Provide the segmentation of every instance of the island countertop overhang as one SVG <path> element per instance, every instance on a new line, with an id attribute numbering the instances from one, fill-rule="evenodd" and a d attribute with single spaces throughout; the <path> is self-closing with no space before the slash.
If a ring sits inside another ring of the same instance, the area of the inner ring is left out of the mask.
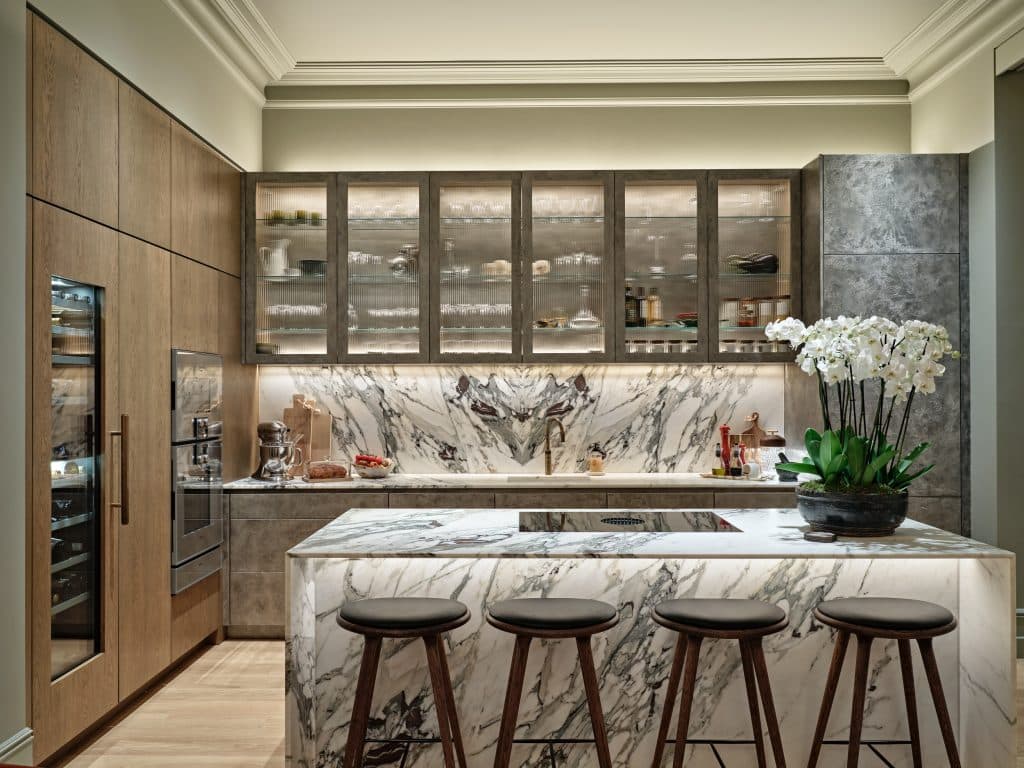
<path id="1" fill-rule="evenodd" d="M 611 533 L 575 532 L 521 532 L 519 527 L 519 509 L 377 509 L 351 509 L 287 552 L 293 558 L 659 558 L 664 559 L 707 558 L 970 558 L 1014 558 L 1013 553 L 909 519 L 892 536 L 875 538 L 841 538 L 833 543 L 808 542 L 802 537 L 808 526 L 794 509 L 714 509 L 714 513 L 736 528 L 736 532 Z M 630 514 L 634 509 L 604 509 L 601 514 Z M 581 512 L 588 510 L 551 510 Z"/>

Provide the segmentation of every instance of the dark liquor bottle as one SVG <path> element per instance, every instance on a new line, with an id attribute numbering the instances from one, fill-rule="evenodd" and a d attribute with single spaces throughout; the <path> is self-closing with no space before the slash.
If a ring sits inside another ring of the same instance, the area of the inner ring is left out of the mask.
<path id="1" fill-rule="evenodd" d="M 626 286 L 625 291 L 624 305 L 625 311 L 625 327 L 636 327 L 638 323 L 638 306 L 630 286 Z"/>

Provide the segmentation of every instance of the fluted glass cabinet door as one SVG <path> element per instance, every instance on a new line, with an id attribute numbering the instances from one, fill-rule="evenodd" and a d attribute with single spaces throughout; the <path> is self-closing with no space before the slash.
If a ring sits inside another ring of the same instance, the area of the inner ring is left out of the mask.
<path id="1" fill-rule="evenodd" d="M 706 359 L 707 331 L 704 204 L 706 175 L 671 172 L 617 172 L 617 221 L 616 233 L 618 253 L 617 312 L 617 359 L 628 362 L 657 361 L 699 361 Z"/>
<path id="2" fill-rule="evenodd" d="M 513 361 L 521 359 L 519 318 L 520 232 L 519 174 L 467 174 L 431 174 L 432 220 L 432 344 L 433 359 L 456 359 L 466 361 Z"/>
<path id="3" fill-rule="evenodd" d="M 260 174 L 250 178 L 249 190 L 255 203 L 250 208 L 247 250 L 247 309 L 251 318 L 248 343 L 252 345 L 250 358 L 257 362 L 328 362 L 337 358 L 335 311 L 337 304 L 336 226 L 333 176 L 313 174 Z"/>
<path id="4" fill-rule="evenodd" d="M 720 172 L 711 174 L 711 189 L 717 211 L 712 227 L 711 268 L 711 304 L 717 318 L 712 329 L 712 358 L 719 360 L 792 360 L 792 351 L 787 344 L 767 340 L 764 327 L 771 322 L 789 316 L 800 317 L 800 262 L 799 177 L 798 172 L 768 172 Z"/>
<path id="5" fill-rule="evenodd" d="M 524 175 L 524 340 L 524 360 L 574 359 L 607 360 L 613 356 L 612 260 L 612 177 L 610 173 L 582 174 L 537 172 Z"/>
<path id="6" fill-rule="evenodd" d="M 342 294 L 339 300 L 342 356 L 345 360 L 355 362 L 426 361 L 428 356 L 428 292 L 429 256 L 426 209 L 428 192 L 426 175 L 381 174 L 345 174 L 340 177 L 339 194 L 341 246 L 338 251 L 346 256 L 340 261 Z"/>

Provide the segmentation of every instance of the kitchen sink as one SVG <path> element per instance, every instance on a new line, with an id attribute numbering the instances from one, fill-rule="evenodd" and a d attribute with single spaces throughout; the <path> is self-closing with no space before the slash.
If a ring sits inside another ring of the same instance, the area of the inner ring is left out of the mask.
<path id="1" fill-rule="evenodd" d="M 710 510 L 652 510 L 592 509 L 588 510 L 525 510 L 519 512 L 519 529 L 523 532 L 615 532 L 619 533 L 654 532 L 664 533 L 687 532 L 703 532 L 718 533 L 739 532 L 740 530 Z"/>

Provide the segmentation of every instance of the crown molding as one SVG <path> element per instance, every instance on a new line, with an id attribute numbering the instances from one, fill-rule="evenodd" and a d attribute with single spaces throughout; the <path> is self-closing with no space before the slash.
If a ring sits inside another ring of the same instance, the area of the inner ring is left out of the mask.
<path id="1" fill-rule="evenodd" d="M 262 14 L 251 0 L 207 0 L 218 11 L 237 37 L 245 46 L 262 68 L 266 76 L 260 87 L 264 86 L 268 82 L 276 81 L 296 67 L 296 61 Z"/>
<path id="2" fill-rule="evenodd" d="M 281 85 L 362 85 L 371 86 L 406 85 L 569 84 L 600 83 L 669 83 L 893 79 L 894 74 L 881 58 L 673 60 L 543 60 L 394 62 L 299 62 L 275 83 Z"/>
<path id="3" fill-rule="evenodd" d="M 884 59 L 899 77 L 907 79 L 911 86 L 910 99 L 914 100 L 926 94 L 946 79 L 970 58 L 986 47 L 994 47 L 1017 31 L 1024 23 L 1024 7 L 1019 0 L 947 0 L 913 31 L 885 55 Z"/>
<path id="4" fill-rule="evenodd" d="M 263 107 L 268 110 L 326 110 L 343 109 L 356 110 L 379 109 L 446 109 L 499 108 L 517 109 L 534 108 L 697 107 L 836 106 L 890 105 L 909 105 L 908 96 L 899 94 L 866 95 L 746 96 L 697 96 L 609 97 L 495 98 L 465 98 L 409 99 L 405 98 L 299 99 L 268 100 Z"/>

